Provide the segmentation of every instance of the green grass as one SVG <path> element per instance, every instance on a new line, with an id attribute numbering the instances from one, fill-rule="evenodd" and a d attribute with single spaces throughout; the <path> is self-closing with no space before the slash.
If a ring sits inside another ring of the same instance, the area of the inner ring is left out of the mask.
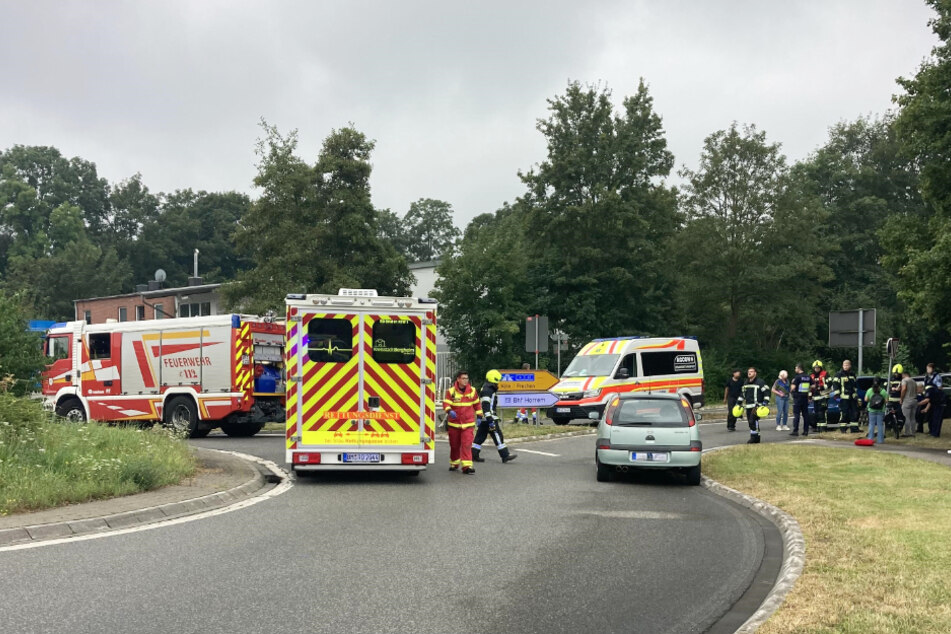
<path id="1" fill-rule="evenodd" d="M 730 487 L 766 501 L 792 514 L 799 522 L 806 540 L 806 560 L 803 574 L 782 606 L 758 632 L 765 634 L 798 632 L 859 634 L 876 633 L 951 633 L 951 543 L 946 532 L 951 524 L 951 472 L 944 466 L 875 450 L 768 444 L 733 448 L 704 455 L 704 474 Z"/>
<path id="2" fill-rule="evenodd" d="M 93 423 L 83 424 L 66 423 L 43 412 L 38 403 L 0 393 L 0 516 L 15 513 L 135 493 L 179 482 L 196 471 L 197 465 L 186 443 L 159 428 L 145 430 L 134 427 L 112 427 Z"/>

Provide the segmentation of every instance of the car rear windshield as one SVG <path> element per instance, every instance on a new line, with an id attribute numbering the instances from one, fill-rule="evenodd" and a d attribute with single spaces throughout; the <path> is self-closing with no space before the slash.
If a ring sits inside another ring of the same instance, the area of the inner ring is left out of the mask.
<path id="1" fill-rule="evenodd" d="M 676 427 L 687 426 L 688 419 L 683 407 L 678 402 L 665 399 L 633 399 L 622 401 L 613 421 L 614 425 L 650 426 L 655 427 Z"/>
<path id="2" fill-rule="evenodd" d="M 568 366 L 561 377 L 571 377 L 606 376 L 611 375 L 620 355 L 614 354 L 606 354 L 604 355 L 594 355 L 576 356 Z"/>

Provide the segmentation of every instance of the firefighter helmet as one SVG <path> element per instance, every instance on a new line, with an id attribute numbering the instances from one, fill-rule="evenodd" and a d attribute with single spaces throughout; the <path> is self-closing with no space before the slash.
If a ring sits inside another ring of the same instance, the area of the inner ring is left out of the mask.
<path id="1" fill-rule="evenodd" d="M 743 407 L 740 405 L 734 405 L 732 409 L 732 415 L 735 417 L 739 417 L 742 415 L 743 411 Z"/>
<path id="2" fill-rule="evenodd" d="M 822 368 L 823 366 L 823 364 L 820 359 L 819 361 L 818 359 L 813 362 L 813 367 L 817 367 Z"/>
<path id="3" fill-rule="evenodd" d="M 486 380 L 490 383 L 497 384 L 501 381 L 502 377 L 501 373 L 497 370 L 493 369 L 488 371 L 486 375 Z"/>
<path id="4" fill-rule="evenodd" d="M 903 367 L 901 364 L 895 364 L 892 369 L 892 372 L 896 374 L 900 374 L 904 372 Z"/>
<path id="5" fill-rule="evenodd" d="M 759 418 L 764 418 L 768 416 L 770 412 L 768 406 L 762 405 L 756 409 L 756 413 Z"/>

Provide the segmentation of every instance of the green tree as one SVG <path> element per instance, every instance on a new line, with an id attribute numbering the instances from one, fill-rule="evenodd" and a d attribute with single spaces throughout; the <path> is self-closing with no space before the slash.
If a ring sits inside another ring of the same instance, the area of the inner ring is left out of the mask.
<path id="1" fill-rule="evenodd" d="M 480 377 L 490 368 L 518 367 L 523 354 L 524 337 L 519 334 L 528 311 L 526 300 L 531 294 L 526 275 L 528 261 L 524 236 L 524 212 L 506 205 L 495 213 L 482 214 L 471 221 L 459 242 L 458 251 L 444 258 L 437 267 L 438 278 L 434 295 L 440 303 L 440 328 L 451 348 L 457 352 L 457 361 L 475 377 Z"/>
<path id="2" fill-rule="evenodd" d="M 898 82 L 905 92 L 896 98 L 900 109 L 896 123 L 898 137 L 920 170 L 920 193 L 927 207 L 926 214 L 913 211 L 891 215 L 880 234 L 886 254 L 883 261 L 898 278 L 898 296 L 907 302 L 912 312 L 934 329 L 945 332 L 949 330 L 948 316 L 951 312 L 951 217 L 951 130 L 951 42 L 951 3 L 947 0 L 925 0 L 937 13 L 929 24 L 940 41 L 913 78 L 900 78 Z"/>
<path id="3" fill-rule="evenodd" d="M 736 342 L 754 350 L 772 349 L 791 344 L 790 338 L 801 338 L 797 343 L 811 347 L 815 344 L 815 316 L 822 289 L 821 283 L 830 278 L 818 233 L 828 218 L 819 201 L 802 190 L 801 183 L 790 177 L 779 144 L 768 144 L 765 133 L 747 125 L 741 131 L 735 123 L 727 130 L 718 131 L 706 138 L 698 170 L 681 170 L 686 181 L 682 203 L 687 221 L 677 241 L 682 300 L 691 321 L 686 327 L 697 329 L 703 340 L 726 349 Z"/>
<path id="4" fill-rule="evenodd" d="M 453 223 L 453 208 L 448 202 L 425 198 L 412 203 L 403 220 L 403 233 L 406 244 L 405 254 L 410 261 L 419 262 L 435 260 L 451 252 L 454 242 L 461 234 Z"/>
<path id="5" fill-rule="evenodd" d="M 634 95 L 623 99 L 619 113 L 615 113 L 609 89 L 570 83 L 565 94 L 549 100 L 549 118 L 538 121 L 538 129 L 546 138 L 549 157 L 534 169 L 520 175 L 528 190 L 520 202 L 527 208 L 527 231 L 530 262 L 527 275 L 535 293 L 527 298 L 527 312 L 545 314 L 576 342 L 596 337 L 665 331 L 670 312 L 671 271 L 669 241 L 679 223 L 674 193 L 661 183 L 673 166 L 674 158 L 667 148 L 660 116 L 656 114 L 646 84 L 641 80 Z"/>
<path id="6" fill-rule="evenodd" d="M 41 341 L 37 334 L 27 331 L 28 318 L 18 296 L 9 296 L 0 291 L 0 379 L 10 374 L 17 380 L 13 390 L 22 393 L 31 389 L 32 380 L 42 368 L 46 360 L 42 353 Z"/>
<path id="7" fill-rule="evenodd" d="M 291 292 L 336 292 L 339 287 L 373 288 L 382 294 L 404 295 L 409 292 L 411 278 L 405 260 L 394 247 L 381 239 L 378 225 L 379 213 L 373 208 L 370 197 L 369 178 L 372 169 L 369 160 L 374 143 L 352 127 L 333 131 L 325 140 L 316 163 L 312 168 L 295 155 L 297 144 L 296 131 L 284 137 L 272 126 L 262 123 L 266 138 L 259 141 L 257 150 L 260 157 L 255 185 L 263 191 L 242 219 L 236 237 L 239 254 L 251 261 L 253 266 L 240 274 L 238 283 L 225 290 L 226 300 L 255 312 L 282 307 L 285 294 Z"/>

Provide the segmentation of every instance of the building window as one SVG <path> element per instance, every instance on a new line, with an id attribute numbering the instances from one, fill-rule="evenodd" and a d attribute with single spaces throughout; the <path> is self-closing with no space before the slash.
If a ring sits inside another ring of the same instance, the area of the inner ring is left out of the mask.
<path id="1" fill-rule="evenodd" d="M 90 310 L 86 310 L 85 312 L 84 310 L 84 319 L 87 324 L 92 324 L 92 317 L 91 312 Z"/>
<path id="2" fill-rule="evenodd" d="M 182 303 L 179 307 L 179 317 L 194 317 L 211 315 L 210 302 L 204 302 L 202 303 L 192 303 L 188 304 Z"/>
<path id="3" fill-rule="evenodd" d="M 145 307 L 140 305 L 135 307 L 135 317 L 137 321 L 145 320 Z"/>
<path id="4" fill-rule="evenodd" d="M 124 322 L 128 320 L 127 315 L 127 308 L 125 307 L 119 307 L 118 312 L 118 318 L 120 322 Z"/>
<path id="5" fill-rule="evenodd" d="M 154 319 L 161 319 L 165 317 L 164 307 L 163 304 L 154 304 Z"/>

